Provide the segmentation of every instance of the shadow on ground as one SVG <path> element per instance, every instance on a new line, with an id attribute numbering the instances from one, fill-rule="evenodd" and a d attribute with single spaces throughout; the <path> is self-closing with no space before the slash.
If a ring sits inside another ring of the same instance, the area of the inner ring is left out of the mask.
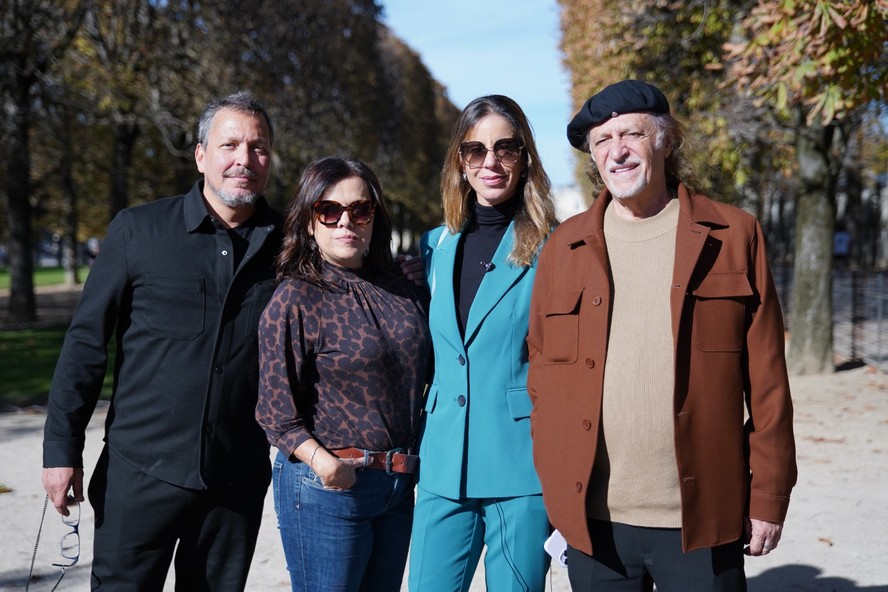
<path id="1" fill-rule="evenodd" d="M 888 592 L 888 585 L 862 586 L 847 578 L 830 576 L 821 578 L 822 570 L 813 566 L 796 564 L 776 567 L 748 579 L 748 591 L 753 592 Z"/>

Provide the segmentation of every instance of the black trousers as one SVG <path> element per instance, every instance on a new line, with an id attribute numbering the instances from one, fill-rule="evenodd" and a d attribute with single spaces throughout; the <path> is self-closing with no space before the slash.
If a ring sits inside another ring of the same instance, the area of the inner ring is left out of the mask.
<path id="1" fill-rule="evenodd" d="M 656 582 L 657 592 L 746 592 L 743 546 L 741 541 L 712 548 L 694 550 L 686 554 L 682 552 L 680 529 L 638 527 L 612 522 L 593 520 L 589 522 L 594 556 L 587 555 L 569 546 L 567 550 L 568 575 L 572 590 L 578 592 L 650 592 Z"/>
<path id="2" fill-rule="evenodd" d="M 175 590 L 180 591 L 240 591 L 244 589 L 258 534 L 265 495 L 270 478 L 270 469 L 254 482 L 213 490 L 189 490 L 161 481 L 137 469 L 105 446 L 89 486 L 89 498 L 96 517 L 94 551 L 92 570 L 92 590 L 113 591 L 162 591 L 168 570 L 175 554 Z"/>

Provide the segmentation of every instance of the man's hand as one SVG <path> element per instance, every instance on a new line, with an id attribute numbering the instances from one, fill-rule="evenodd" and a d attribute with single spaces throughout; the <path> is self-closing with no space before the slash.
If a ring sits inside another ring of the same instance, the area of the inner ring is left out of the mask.
<path id="1" fill-rule="evenodd" d="M 748 544 L 744 551 L 745 555 L 758 556 L 766 555 L 777 547 L 781 536 L 783 523 L 773 523 L 755 519 L 745 518 L 745 534 Z"/>
<path id="2" fill-rule="evenodd" d="M 394 259 L 400 266 L 402 274 L 419 286 L 425 285 L 425 271 L 423 261 L 421 257 L 412 257 L 408 255 L 400 254 Z"/>
<path id="3" fill-rule="evenodd" d="M 84 502 L 83 489 L 83 469 L 74 467 L 52 467 L 43 469 L 43 483 L 46 493 L 57 512 L 63 516 L 69 516 L 68 505 L 74 501 Z M 68 496 L 69 491 L 73 492 L 72 497 Z"/>

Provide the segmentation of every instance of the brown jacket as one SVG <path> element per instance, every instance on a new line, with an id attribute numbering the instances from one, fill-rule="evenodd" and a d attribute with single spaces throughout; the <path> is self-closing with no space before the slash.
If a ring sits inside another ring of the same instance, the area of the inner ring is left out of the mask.
<path id="1" fill-rule="evenodd" d="M 797 474 L 790 394 L 784 356 L 784 329 L 780 306 L 765 255 L 764 241 L 760 225 L 750 214 L 699 195 L 690 195 L 684 186 L 679 186 L 680 207 L 671 297 L 672 322 L 675 358 L 674 429 L 682 512 L 682 537 L 684 551 L 731 542 L 741 538 L 744 516 L 772 522 L 783 522 Z M 564 222 L 551 236 L 541 254 L 532 298 L 528 341 L 530 360 L 528 386 L 533 405 L 531 420 L 535 462 L 551 522 L 574 548 L 591 555 L 592 545 L 587 526 L 586 498 L 596 452 L 612 295 L 612 285 L 603 230 L 604 210 L 611 197 L 605 190 L 587 211 Z"/>

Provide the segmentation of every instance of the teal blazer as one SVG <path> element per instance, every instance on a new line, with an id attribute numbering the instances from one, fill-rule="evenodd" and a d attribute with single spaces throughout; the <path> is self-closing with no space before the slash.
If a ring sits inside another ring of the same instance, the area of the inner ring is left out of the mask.
<path id="1" fill-rule="evenodd" d="M 514 221 L 507 230 L 492 260 L 494 266 L 483 278 L 469 313 L 464 338 L 459 333 L 454 289 L 454 265 L 460 234 L 450 234 L 443 225 L 422 235 L 421 247 L 431 298 L 429 321 L 434 350 L 435 371 L 425 404 L 419 445 L 420 465 L 419 486 L 427 491 L 449 499 L 510 497 L 541 493 L 541 486 L 533 466 L 529 416 L 532 408 L 526 386 L 528 355 L 526 341 L 531 294 L 536 267 L 516 267 L 506 260 L 513 246 Z"/>

